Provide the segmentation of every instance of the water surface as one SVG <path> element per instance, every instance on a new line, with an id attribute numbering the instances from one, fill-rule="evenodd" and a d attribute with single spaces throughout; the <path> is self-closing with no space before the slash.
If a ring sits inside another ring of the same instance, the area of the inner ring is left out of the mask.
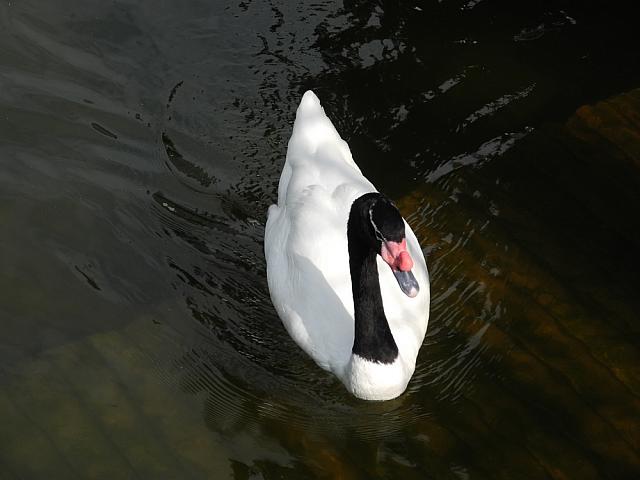
<path id="1" fill-rule="evenodd" d="M 0 326 L 0 478 L 452 478 L 637 478 L 640 473 L 640 329 L 638 325 L 640 272 L 640 64 L 634 16 L 615 2 L 605 9 L 576 2 L 513 4 L 488 0 L 437 2 L 242 2 L 168 1 L 152 6 L 130 2 L 6 2 L 0 5 Z M 288 337 L 269 301 L 262 248 L 266 209 L 274 200 L 297 102 L 309 87 L 315 90 L 366 176 L 396 201 L 421 241 L 431 273 L 432 303 L 430 326 L 408 392 L 394 401 L 372 404 L 351 398 L 337 380 L 315 366 Z"/>

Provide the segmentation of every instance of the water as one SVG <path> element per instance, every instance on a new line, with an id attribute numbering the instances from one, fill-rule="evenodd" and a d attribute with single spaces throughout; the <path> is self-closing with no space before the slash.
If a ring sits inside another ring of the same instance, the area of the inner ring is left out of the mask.
<path id="1" fill-rule="evenodd" d="M 0 292 L 0 478 L 582 478 L 636 478 L 640 473 L 639 266 L 640 64 L 634 17 L 624 4 L 599 7 L 569 2 L 513 5 L 489 0 L 414 3 L 322 2 L 164 2 L 158 4 L 61 0 L 57 2 L 4 2 L 0 7 Z M 424 247 L 433 280 L 430 327 L 408 392 L 394 402 L 368 403 L 349 397 L 337 380 L 317 368 L 289 339 L 268 300 L 262 244 L 266 208 L 273 202 L 297 101 L 308 87 L 314 89 L 366 175 L 398 203 Z"/>

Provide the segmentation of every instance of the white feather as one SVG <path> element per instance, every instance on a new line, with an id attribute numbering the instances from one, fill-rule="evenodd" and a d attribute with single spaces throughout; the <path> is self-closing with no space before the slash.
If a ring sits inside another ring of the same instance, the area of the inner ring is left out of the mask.
<path id="1" fill-rule="evenodd" d="M 265 251 L 269 289 L 274 306 L 288 332 L 297 344 L 323 368 L 335 374 L 353 394 L 361 398 L 382 400 L 396 397 L 403 392 L 414 371 L 416 358 L 427 328 L 430 293 L 427 267 L 419 244 L 410 227 L 405 223 L 408 250 L 414 262 L 413 272 L 420 286 L 420 293 L 411 299 L 402 292 L 388 265 L 378 256 L 379 279 L 385 313 L 400 354 L 393 364 L 375 363 L 352 354 L 354 338 L 354 314 L 347 240 L 347 221 L 353 201 L 364 194 L 378 191 L 363 175 L 353 160 L 349 147 L 340 137 L 313 92 L 307 91 L 298 109 L 278 190 L 278 204 L 269 208 L 265 234 Z"/>

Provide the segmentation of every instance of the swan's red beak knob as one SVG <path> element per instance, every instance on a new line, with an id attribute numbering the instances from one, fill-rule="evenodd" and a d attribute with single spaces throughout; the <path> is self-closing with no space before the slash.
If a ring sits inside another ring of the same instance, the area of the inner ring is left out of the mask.
<path id="1" fill-rule="evenodd" d="M 411 270 L 413 267 L 413 261 L 408 251 L 407 250 L 406 239 L 404 239 L 400 242 L 387 241 L 382 243 L 380 255 L 385 262 L 394 270 L 398 270 L 406 272 Z"/>

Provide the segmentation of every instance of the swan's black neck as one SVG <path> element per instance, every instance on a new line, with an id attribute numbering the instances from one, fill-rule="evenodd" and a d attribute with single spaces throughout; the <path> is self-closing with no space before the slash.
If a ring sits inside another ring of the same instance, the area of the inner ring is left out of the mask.
<path id="1" fill-rule="evenodd" d="M 352 352 L 365 359 L 380 363 L 393 363 L 398 355 L 398 349 L 391 331 L 384 311 L 380 287 L 376 258 L 377 254 L 374 234 L 370 221 L 370 213 L 371 206 L 378 198 L 383 197 L 378 193 L 368 193 L 355 200 L 351 208 L 347 229 L 349 260 L 354 304 L 355 332 Z"/>

